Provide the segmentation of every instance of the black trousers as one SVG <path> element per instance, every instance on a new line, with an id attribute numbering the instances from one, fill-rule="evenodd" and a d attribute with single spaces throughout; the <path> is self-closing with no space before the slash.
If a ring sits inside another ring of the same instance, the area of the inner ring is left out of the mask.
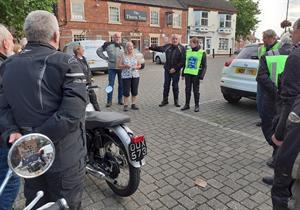
<path id="1" fill-rule="evenodd" d="M 49 171 L 42 175 L 36 178 L 30 179 L 25 179 L 24 191 L 24 195 L 26 199 L 26 206 L 36 197 L 36 193 L 40 190 L 44 191 L 44 195 L 34 207 L 33 209 L 36 209 L 49 202 L 54 202 L 61 198 L 65 198 L 71 210 L 79 210 L 81 207 L 81 201 L 84 188 L 85 166 L 85 159 L 81 159 L 77 164 L 72 167 L 59 172 L 53 172 Z"/>
<path id="2" fill-rule="evenodd" d="M 194 75 L 184 75 L 185 79 L 185 92 L 186 100 L 185 105 L 189 105 L 190 104 L 191 92 L 193 88 L 194 99 L 195 103 L 195 106 L 199 106 L 200 93 L 199 91 L 200 81 L 198 76 Z"/>
<path id="3" fill-rule="evenodd" d="M 300 151 L 300 123 L 293 123 L 287 122 L 286 133 L 283 144 L 279 148 L 276 157 L 275 167 L 274 174 L 274 181 L 271 192 L 273 206 L 273 210 L 288 210 L 288 202 L 291 196 L 291 188 L 293 181 L 291 175 L 294 163 L 298 154 Z"/>
<path id="4" fill-rule="evenodd" d="M 172 80 L 172 85 L 174 98 L 174 102 L 178 102 L 179 88 L 178 84 L 179 82 L 180 76 L 180 72 L 177 72 L 173 74 L 170 74 L 168 70 L 165 70 L 164 77 L 164 82 L 163 99 L 164 101 L 168 101 L 169 92 L 171 83 Z"/>
<path id="5" fill-rule="evenodd" d="M 100 111 L 100 107 L 98 101 L 97 102 L 97 97 L 95 91 L 92 89 L 90 89 L 88 93 L 89 99 L 91 103 L 94 107 L 95 111 Z"/>
<path id="6" fill-rule="evenodd" d="M 261 128 L 264 136 L 269 145 L 271 145 L 275 151 L 277 150 L 277 146 L 272 142 L 272 135 L 274 134 L 275 130 L 274 126 L 273 125 L 273 120 L 276 114 L 276 100 L 270 96 L 266 93 L 263 93 L 263 97 L 261 101 L 261 114 L 260 112 L 261 119 L 262 125 L 261 123 Z M 264 91 L 261 87 L 261 91 L 263 92 Z"/>

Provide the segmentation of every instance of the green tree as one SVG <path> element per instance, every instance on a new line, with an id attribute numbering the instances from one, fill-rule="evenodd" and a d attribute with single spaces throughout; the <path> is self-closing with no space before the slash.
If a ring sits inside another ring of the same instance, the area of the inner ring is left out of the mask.
<path id="1" fill-rule="evenodd" d="M 252 0 L 230 0 L 230 1 L 237 10 L 238 11 L 237 15 L 236 28 L 236 39 L 242 39 L 246 40 L 247 36 L 251 34 L 251 31 L 254 31 L 256 28 L 256 26 L 259 22 L 257 15 L 261 13 L 259 9 L 259 1 L 255 2 Z"/>
<path id="2" fill-rule="evenodd" d="M 53 5 L 58 2 L 56 1 L 58 0 L 1 0 L 0 3 L 0 23 L 4 24 L 10 28 L 10 29 L 13 33 L 15 37 L 19 38 L 23 36 L 23 25 L 25 18 L 31 11 L 38 10 L 45 10 L 51 12 L 53 12 Z"/>

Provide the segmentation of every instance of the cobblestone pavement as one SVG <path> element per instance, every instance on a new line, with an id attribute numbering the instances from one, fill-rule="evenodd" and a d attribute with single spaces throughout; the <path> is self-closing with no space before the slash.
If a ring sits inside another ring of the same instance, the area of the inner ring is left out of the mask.
<path id="1" fill-rule="evenodd" d="M 255 101 L 244 99 L 237 105 L 230 105 L 222 98 L 219 87 L 222 66 L 227 58 L 208 59 L 208 71 L 205 81 L 201 83 L 201 104 L 199 113 L 194 113 L 193 109 L 183 112 L 173 105 L 172 94 L 169 99 L 170 105 L 159 109 L 158 105 L 162 98 L 163 73 L 162 66 L 149 63 L 141 73 L 139 111 L 129 111 L 132 121 L 127 125 L 137 134 L 144 134 L 148 145 L 148 153 L 146 165 L 142 168 L 140 185 L 138 190 L 132 197 L 122 198 L 115 196 L 104 181 L 87 176 L 83 204 L 85 210 L 100 209 L 182 209 L 217 210 L 234 209 L 238 210 L 249 209 L 256 209 L 267 210 L 271 209 L 270 187 L 261 182 L 262 176 L 273 173 L 265 164 L 266 160 L 270 157 L 271 151 L 262 136 L 260 129 L 254 125 L 258 118 L 256 111 Z M 95 82 L 104 87 L 108 78 L 104 75 L 98 75 Z M 208 185 L 204 188 L 196 186 L 194 181 L 198 178 L 207 181 Z M 184 104 L 184 81 L 180 81 L 180 102 Z M 103 108 L 105 101 L 103 87 L 98 93 Z M 17 203 L 17 209 L 25 203 L 21 194 Z M 108 110 L 122 111 L 122 107 L 115 104 Z"/>

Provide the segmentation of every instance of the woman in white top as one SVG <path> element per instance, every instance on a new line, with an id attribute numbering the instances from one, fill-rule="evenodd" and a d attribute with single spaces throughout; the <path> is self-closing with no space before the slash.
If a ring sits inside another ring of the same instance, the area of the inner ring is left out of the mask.
<path id="1" fill-rule="evenodd" d="M 132 42 L 127 42 L 126 45 L 125 49 L 125 53 L 119 57 L 118 62 L 118 67 L 122 70 L 121 74 L 123 85 L 124 107 L 124 111 L 128 111 L 128 107 L 130 94 L 131 91 L 131 101 L 132 99 L 131 109 L 136 110 L 138 110 L 138 107 L 136 105 L 136 101 L 138 93 L 138 88 L 140 75 L 139 74 L 139 70 L 141 67 L 141 65 L 136 57 L 134 53 L 134 49 L 133 44 Z"/>

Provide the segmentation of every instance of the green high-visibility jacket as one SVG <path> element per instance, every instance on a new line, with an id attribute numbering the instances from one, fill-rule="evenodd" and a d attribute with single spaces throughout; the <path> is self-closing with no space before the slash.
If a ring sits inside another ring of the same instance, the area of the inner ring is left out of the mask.
<path id="1" fill-rule="evenodd" d="M 258 48 L 258 57 L 261 58 L 261 56 L 265 55 L 266 53 L 266 48 L 264 45 Z M 270 50 L 278 50 L 280 47 L 280 43 L 277 42 Z"/>
<path id="2" fill-rule="evenodd" d="M 274 82 L 277 87 L 278 87 L 279 77 L 284 71 L 286 61 L 288 57 L 288 55 L 270 55 L 266 56 L 266 62 L 268 67 L 269 75 L 270 79 Z"/>
<path id="3" fill-rule="evenodd" d="M 199 70 L 202 60 L 202 56 L 203 58 L 204 51 L 200 49 L 197 51 L 192 51 L 192 49 L 187 49 L 186 52 L 186 61 L 185 65 L 184 74 L 197 75 L 199 74 L 200 68 Z"/>

